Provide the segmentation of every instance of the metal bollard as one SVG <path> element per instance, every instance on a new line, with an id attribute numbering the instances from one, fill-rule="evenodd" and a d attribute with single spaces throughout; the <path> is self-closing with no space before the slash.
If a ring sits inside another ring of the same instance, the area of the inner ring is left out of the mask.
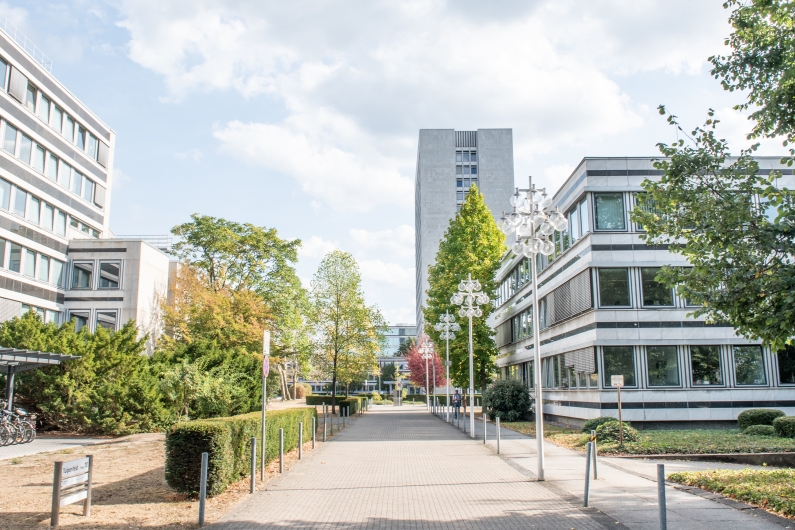
<path id="1" fill-rule="evenodd" d="M 487 444 L 487 420 L 485 412 L 484 412 L 482 416 L 483 418 L 483 422 L 484 440 L 484 444 Z"/>
<path id="2" fill-rule="evenodd" d="M 596 434 L 596 430 L 591 430 L 591 436 L 593 451 L 593 479 L 596 480 L 598 479 L 597 460 L 597 451 Z"/>
<path id="3" fill-rule="evenodd" d="M 316 418 L 312 417 L 312 446 L 313 450 L 315 448 L 316 440 L 316 433 L 317 429 L 316 424 Z"/>
<path id="4" fill-rule="evenodd" d="M 201 467 L 200 484 L 199 514 L 199 519 L 198 523 L 200 527 L 204 526 L 205 518 L 206 492 L 208 468 L 208 453 L 204 452 L 202 455 Z"/>
<path id="5" fill-rule="evenodd" d="M 500 419 L 498 416 L 496 419 L 497 439 L 497 455 L 501 454 L 500 443 L 501 436 L 500 429 Z"/>
<path id="6" fill-rule="evenodd" d="M 299 433 L 298 454 L 298 459 L 300 460 L 302 459 L 303 437 L 303 422 L 299 422 Z"/>
<path id="7" fill-rule="evenodd" d="M 667 514 L 665 492 L 665 477 L 664 464 L 657 464 L 657 474 L 658 496 L 658 503 L 660 523 L 660 530 L 667 530 Z"/>
<path id="8" fill-rule="evenodd" d="M 341 410 L 339 407 L 337 410 L 337 426 L 339 432 L 340 430 L 340 422 Z M 333 428 L 332 430 L 332 435 L 333 433 Z"/>
<path id="9" fill-rule="evenodd" d="M 280 427 L 279 440 L 279 456 L 280 460 L 279 467 L 279 473 L 283 473 L 284 457 L 284 429 Z"/>
<path id="10" fill-rule="evenodd" d="M 323 421 L 323 442 L 326 442 L 327 440 L 327 418 L 324 414 Z"/>
<path id="11" fill-rule="evenodd" d="M 590 469 L 592 446 L 592 442 L 587 442 L 586 459 L 585 479 L 584 496 L 584 501 L 583 506 L 587 508 L 589 504 L 590 482 Z"/>
<path id="12" fill-rule="evenodd" d="M 253 494 L 255 490 L 256 478 L 256 437 L 251 437 L 251 468 L 250 489 L 250 493 Z"/>

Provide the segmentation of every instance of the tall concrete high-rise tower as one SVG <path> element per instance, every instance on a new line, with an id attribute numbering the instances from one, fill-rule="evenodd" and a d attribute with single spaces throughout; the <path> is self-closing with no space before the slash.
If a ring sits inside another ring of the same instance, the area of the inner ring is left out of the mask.
<path id="1" fill-rule="evenodd" d="M 428 286 L 428 267 L 434 263 L 439 244 L 450 221 L 456 214 L 464 200 L 471 184 L 475 184 L 484 195 L 487 204 L 497 219 L 510 208 L 509 199 L 514 189 L 514 175 L 512 129 L 479 129 L 475 131 L 455 131 L 451 129 L 421 129 L 419 135 L 415 195 L 416 294 L 416 309 L 418 333 L 422 333 L 423 320 L 422 309 L 426 299 Z"/>

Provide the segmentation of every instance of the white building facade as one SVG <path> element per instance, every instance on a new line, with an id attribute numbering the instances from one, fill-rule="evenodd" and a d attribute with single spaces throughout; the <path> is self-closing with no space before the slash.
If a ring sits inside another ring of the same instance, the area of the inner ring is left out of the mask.
<path id="1" fill-rule="evenodd" d="M 687 266 L 687 261 L 662 246 L 649 246 L 640 238 L 644 231 L 628 217 L 644 179 L 661 175 L 649 158 L 584 158 L 554 197 L 555 205 L 568 215 L 569 229 L 558 235 L 555 255 L 538 257 L 542 371 L 545 417 L 578 426 L 589 418 L 617 414 L 617 391 L 611 387 L 611 375 L 623 375 L 622 403 L 623 419 L 643 425 L 670 425 L 681 422 L 733 422 L 742 410 L 755 407 L 774 407 L 795 415 L 795 349 L 776 352 L 737 335 L 729 325 L 710 325 L 686 315 L 695 308 L 653 279 L 662 264 Z M 534 388 L 532 298 L 529 261 L 508 252 L 498 273 L 497 309 L 491 319 L 500 351 L 498 363 L 502 378 L 517 379 Z M 781 185 L 791 187 L 795 180 L 792 169 L 779 165 L 780 157 L 759 157 L 761 171 L 779 170 L 783 174 Z"/>
<path id="2" fill-rule="evenodd" d="M 413 324 L 396 324 L 389 326 L 385 334 L 386 347 L 379 353 L 380 357 L 388 357 L 396 355 L 400 347 L 404 345 L 408 339 L 412 339 L 416 340 L 417 334 L 417 327 Z"/>

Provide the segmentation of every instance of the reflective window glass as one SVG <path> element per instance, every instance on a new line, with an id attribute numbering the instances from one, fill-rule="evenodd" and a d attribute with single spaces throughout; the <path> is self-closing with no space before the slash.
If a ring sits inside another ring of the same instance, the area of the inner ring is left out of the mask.
<path id="1" fill-rule="evenodd" d="M 63 134 L 70 142 L 74 142 L 75 128 L 75 123 L 73 119 L 69 116 L 65 114 L 65 121 L 64 125 Z"/>
<path id="2" fill-rule="evenodd" d="M 39 254 L 39 261 L 38 274 L 37 278 L 42 281 L 49 282 L 50 264 L 50 258 L 44 255 Z"/>
<path id="3" fill-rule="evenodd" d="M 680 382 L 677 349 L 675 346 L 649 346 L 647 349 L 647 357 L 648 379 L 649 386 L 679 386 Z"/>
<path id="4" fill-rule="evenodd" d="M 0 59 L 0 80 L 2 83 L 2 90 L 6 90 L 7 70 L 7 64 L 4 60 Z"/>
<path id="5" fill-rule="evenodd" d="M 66 232 L 66 214 L 60 211 L 58 211 L 56 215 L 55 229 L 55 233 L 61 236 L 65 236 Z"/>
<path id="6" fill-rule="evenodd" d="M 579 211 L 579 217 L 581 225 L 580 228 L 580 232 L 581 236 L 587 234 L 590 230 L 589 222 L 588 205 L 588 200 L 587 198 L 580 202 Z"/>
<path id="7" fill-rule="evenodd" d="M 459 175 L 463 174 L 463 170 L 462 166 L 457 166 L 456 169 L 456 174 Z"/>
<path id="8" fill-rule="evenodd" d="M 780 384 L 795 384 L 795 347 L 787 345 L 784 349 L 777 352 L 778 363 L 779 381 Z"/>
<path id="9" fill-rule="evenodd" d="M 623 195 L 622 193 L 594 193 L 595 208 L 596 230 L 625 230 L 625 221 Z"/>
<path id="10" fill-rule="evenodd" d="M 11 184 L 7 181 L 3 179 L 0 179 L 0 205 L 3 209 L 8 210 L 10 205 L 11 189 Z"/>
<path id="11" fill-rule="evenodd" d="M 63 187 L 68 189 L 70 184 L 72 173 L 72 167 L 61 160 L 59 162 L 58 183 Z"/>
<path id="12" fill-rule="evenodd" d="M 643 306 L 673 306 L 673 290 L 656 280 L 656 276 L 661 268 L 641 268 L 643 299 Z"/>
<path id="13" fill-rule="evenodd" d="M 47 158 L 46 175 L 50 180 L 57 182 L 58 178 L 58 158 L 51 153 L 49 153 Z"/>
<path id="14" fill-rule="evenodd" d="M 94 265 L 93 262 L 75 262 L 73 265 L 73 271 L 71 289 L 91 289 L 93 286 L 92 281 L 93 269 Z"/>
<path id="15" fill-rule="evenodd" d="M 75 321 L 75 331 L 79 331 L 88 325 L 89 311 L 70 311 L 69 315 L 70 319 Z"/>
<path id="16" fill-rule="evenodd" d="M 605 346 L 603 348 L 604 384 L 606 388 L 611 388 L 611 375 L 624 375 L 624 386 L 636 386 L 633 346 Z"/>
<path id="17" fill-rule="evenodd" d="M 628 269 L 624 268 L 599 268 L 598 273 L 600 296 L 600 305 L 604 307 L 617 306 L 630 306 L 630 293 L 629 286 Z"/>
<path id="18" fill-rule="evenodd" d="M 33 156 L 32 165 L 35 170 L 43 174 L 44 173 L 45 159 L 45 151 L 42 147 L 37 145 L 33 152 Z"/>
<path id="19" fill-rule="evenodd" d="M 469 152 L 464 152 L 463 155 L 463 161 L 465 162 L 469 162 L 470 160 L 469 156 Z"/>
<path id="20" fill-rule="evenodd" d="M 9 270 L 16 272 L 21 272 L 21 263 L 22 247 L 14 243 L 10 243 L 9 248 Z"/>
<path id="21" fill-rule="evenodd" d="M 45 96 L 41 94 L 38 111 L 38 115 L 44 122 L 49 124 L 50 110 L 50 100 Z"/>
<path id="22" fill-rule="evenodd" d="M 3 143 L 3 149 L 14 156 L 16 152 L 16 145 L 17 131 L 14 127 L 7 123 L 6 123 L 5 127 L 5 131 Z"/>
<path id="23" fill-rule="evenodd" d="M 20 136 L 20 147 L 19 158 L 26 164 L 30 165 L 31 161 L 31 157 L 33 144 L 31 139 L 22 133 Z"/>
<path id="24" fill-rule="evenodd" d="M 54 226 L 54 208 L 50 205 L 45 203 L 42 209 L 41 226 L 46 229 L 52 231 Z"/>
<path id="25" fill-rule="evenodd" d="M 45 322 L 54 324 L 59 325 L 60 323 L 60 312 L 56 311 L 47 310 L 46 313 L 46 318 Z"/>
<path id="26" fill-rule="evenodd" d="M 78 148 L 85 151 L 86 141 L 86 130 L 82 126 L 78 124 L 77 131 L 76 141 L 75 142 Z"/>
<path id="27" fill-rule="evenodd" d="M 51 126 L 57 131 L 61 134 L 63 127 L 63 111 L 56 106 L 54 106 L 52 119 Z"/>
<path id="28" fill-rule="evenodd" d="M 101 261 L 99 265 L 99 287 L 105 289 L 118 289 L 120 282 L 120 262 L 116 261 L 110 262 L 105 262 Z"/>
<path id="29" fill-rule="evenodd" d="M 738 386 L 753 385 L 766 385 L 767 383 L 765 371 L 764 360 L 761 346 L 733 346 L 736 382 Z"/>
<path id="30" fill-rule="evenodd" d="M 83 176 L 77 171 L 73 171 L 71 189 L 72 192 L 78 195 L 81 195 L 82 189 L 83 180 Z"/>
<path id="31" fill-rule="evenodd" d="M 37 93 L 36 89 L 32 85 L 28 84 L 26 92 L 25 101 L 25 105 L 31 112 L 35 112 L 36 95 Z"/>
<path id="32" fill-rule="evenodd" d="M 29 249 L 24 249 L 24 275 L 31 277 L 35 277 L 36 265 L 36 253 Z"/>
<path id="33" fill-rule="evenodd" d="M 112 331 L 116 331 L 117 315 L 117 311 L 97 311 L 96 315 L 96 325 L 97 329 L 101 327 Z"/>
<path id="34" fill-rule="evenodd" d="M 96 137 L 89 133 L 88 135 L 88 139 L 86 153 L 87 151 L 88 156 L 95 160 L 97 159 L 98 151 L 98 141 Z"/>
<path id="35" fill-rule="evenodd" d="M 477 160 L 477 156 L 476 152 L 471 152 L 470 155 L 470 161 L 472 162 L 476 162 Z"/>
<path id="36" fill-rule="evenodd" d="M 24 217 L 26 209 L 27 197 L 27 193 L 19 188 L 15 188 L 14 209 L 13 208 L 14 213 L 20 216 Z"/>
<path id="37" fill-rule="evenodd" d="M 36 198 L 31 196 L 29 202 L 27 212 L 27 220 L 35 224 L 39 224 L 40 208 L 40 200 Z"/>
<path id="38" fill-rule="evenodd" d="M 83 192 L 82 196 L 85 200 L 89 202 L 93 201 L 94 187 L 94 183 L 90 180 L 84 177 Z"/>
<path id="39" fill-rule="evenodd" d="M 721 356 L 720 346 L 704 346 L 700 345 L 690 347 L 692 378 L 692 385 L 722 385 L 723 381 L 722 377 Z"/>
<path id="40" fill-rule="evenodd" d="M 5 254 L 7 242 L 4 239 L 0 239 L 0 267 L 5 267 Z"/>
<path id="41" fill-rule="evenodd" d="M 457 152 L 456 155 L 456 162 L 462 162 L 462 156 L 463 156 L 461 152 Z"/>
<path id="42" fill-rule="evenodd" d="M 63 279 L 64 263 L 58 260 L 53 259 L 51 263 L 52 270 L 51 281 L 53 284 L 59 287 L 63 285 Z"/>
<path id="43" fill-rule="evenodd" d="M 581 238 L 580 230 L 579 215 L 579 210 L 576 208 L 570 212 L 569 217 L 569 228 L 572 242 L 575 242 Z"/>
<path id="44" fill-rule="evenodd" d="M 470 169 L 470 173 L 473 175 L 477 174 L 477 168 L 476 166 L 472 166 Z"/>

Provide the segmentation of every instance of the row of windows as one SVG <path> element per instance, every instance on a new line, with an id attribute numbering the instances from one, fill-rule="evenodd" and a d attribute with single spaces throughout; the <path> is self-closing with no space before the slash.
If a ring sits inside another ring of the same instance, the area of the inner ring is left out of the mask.
<path id="1" fill-rule="evenodd" d="M 456 166 L 456 176 L 465 175 L 477 175 L 478 171 L 477 166 Z"/>
<path id="2" fill-rule="evenodd" d="M 113 331 L 117 330 L 118 324 L 118 310 L 94 310 L 94 323 L 93 328 L 89 327 L 90 330 L 95 330 L 99 328 L 104 328 Z M 69 310 L 69 320 L 75 319 L 75 327 L 76 331 L 88 326 L 91 321 L 91 310 Z"/>
<path id="3" fill-rule="evenodd" d="M 632 307 L 632 290 L 630 286 L 630 268 L 598 268 L 599 300 L 600 307 Z M 656 276 L 661 269 L 657 267 L 639 268 L 641 290 L 640 295 L 641 302 L 643 307 L 671 307 L 675 305 L 674 290 L 657 281 Z"/>
<path id="4" fill-rule="evenodd" d="M 63 280 L 64 262 L 21 246 L 15 243 L 0 239 L 0 267 L 56 286 L 62 286 Z"/>
<path id="5" fill-rule="evenodd" d="M 66 230 L 67 214 L 20 188 L 0 177 L 0 208 L 20 216 L 28 221 L 62 237 L 66 237 Z M 71 215 L 69 225 L 95 238 L 99 238 L 99 232 Z"/>
<path id="6" fill-rule="evenodd" d="M 24 78 L 24 86 L 18 94 L 15 87 L 11 87 L 10 82 L 11 75 L 24 77 L 19 71 L 15 70 L 11 73 L 13 67 L 9 67 L 5 61 L 0 58 L 0 80 L 2 80 L 2 88 L 17 99 L 33 114 L 72 144 L 85 153 L 93 160 L 100 162 L 103 166 L 107 163 L 104 156 L 100 158 L 100 141 L 81 124 L 57 105 L 39 89 Z"/>
<path id="7" fill-rule="evenodd" d="M 768 373 L 762 348 L 755 345 L 730 346 L 710 345 L 695 345 L 691 346 L 602 346 L 602 388 L 611 388 L 611 375 L 623 375 L 626 388 L 639 388 L 639 379 L 636 367 L 636 358 L 644 365 L 646 388 L 682 388 L 684 380 L 688 382 L 686 386 L 699 388 L 716 387 L 769 386 Z M 595 389 L 599 387 L 598 377 L 596 373 L 581 371 L 566 361 L 566 353 L 542 359 L 542 386 L 551 389 Z M 778 370 L 777 377 L 779 385 L 795 385 L 795 348 L 789 347 L 778 352 Z M 503 368 L 502 378 L 523 380 L 529 388 L 534 388 L 533 361 Z"/>
<path id="8" fill-rule="evenodd" d="M 95 202 L 95 193 L 97 186 L 93 181 L 79 172 L 24 134 L 5 120 L 3 120 L 2 145 L 3 150 L 30 166 L 36 171 L 93 205 L 102 206 L 96 203 L 103 202 L 98 195 Z"/>
<path id="9" fill-rule="evenodd" d="M 31 306 L 27 304 L 21 304 L 21 316 L 30 311 L 33 311 L 39 314 L 43 322 L 48 323 L 60 324 L 61 312 L 42 308 L 41 307 Z"/>
<path id="10" fill-rule="evenodd" d="M 98 264 L 98 273 L 95 277 L 95 263 L 93 260 L 87 261 L 82 260 L 73 262 L 72 267 L 72 276 L 70 288 L 86 290 L 95 289 L 111 290 L 120 288 L 121 274 L 121 261 L 115 260 L 100 260 Z"/>
<path id="11" fill-rule="evenodd" d="M 460 163 L 463 162 L 477 162 L 477 155 L 476 151 L 456 151 L 456 162 Z"/>

